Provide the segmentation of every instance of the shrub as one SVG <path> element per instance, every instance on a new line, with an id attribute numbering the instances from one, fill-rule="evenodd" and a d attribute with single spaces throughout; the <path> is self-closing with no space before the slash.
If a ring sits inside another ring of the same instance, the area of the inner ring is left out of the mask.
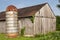
<path id="1" fill-rule="evenodd" d="M 34 16 L 31 16 L 30 20 L 31 20 L 33 24 L 34 22 Z"/>
<path id="2" fill-rule="evenodd" d="M 23 36 L 24 35 L 25 27 L 21 29 L 21 36 Z"/>

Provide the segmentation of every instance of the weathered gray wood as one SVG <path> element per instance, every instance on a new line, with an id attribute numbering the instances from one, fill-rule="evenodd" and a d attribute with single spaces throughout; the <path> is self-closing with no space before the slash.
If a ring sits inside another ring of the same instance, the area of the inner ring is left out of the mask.
<path id="1" fill-rule="evenodd" d="M 47 3 L 45 6 L 40 9 L 40 11 L 38 11 L 35 15 L 34 24 L 35 30 L 35 34 L 41 33 L 45 34 L 46 33 L 51 32 L 55 30 L 56 30 L 56 20 L 55 16 L 48 5 Z M 37 29 L 42 28 L 39 30 Z M 52 20 L 55 19 L 55 21 Z M 40 20 L 39 21 L 39 19 L 40 19 Z M 40 24 L 40 22 L 41 22 L 41 23 Z M 55 22 L 55 23 L 54 24 L 54 22 Z M 55 25 L 55 26 L 54 27 L 54 25 Z"/>
<path id="2" fill-rule="evenodd" d="M 29 18 L 25 18 L 18 21 L 22 22 L 20 24 L 20 29 L 24 27 L 25 27 L 25 30 L 24 35 L 28 36 L 29 35 L 33 35 L 34 33 L 34 27 L 32 22 Z"/>
<path id="3" fill-rule="evenodd" d="M 0 24 L 0 33 L 6 33 L 6 28 L 5 21 L 1 21 Z"/>

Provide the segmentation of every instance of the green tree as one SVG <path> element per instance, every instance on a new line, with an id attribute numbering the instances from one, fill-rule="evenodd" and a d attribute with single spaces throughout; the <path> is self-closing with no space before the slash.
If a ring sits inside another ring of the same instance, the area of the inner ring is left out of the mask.
<path id="1" fill-rule="evenodd" d="M 57 7 L 60 8 L 60 4 L 58 4 Z"/>
<path id="2" fill-rule="evenodd" d="M 57 7 L 60 8 L 60 4 L 58 4 L 57 3 Z M 60 3 L 60 0 L 58 0 L 59 2 Z"/>
<path id="3" fill-rule="evenodd" d="M 56 29 L 60 31 L 60 16 L 56 16 Z"/>

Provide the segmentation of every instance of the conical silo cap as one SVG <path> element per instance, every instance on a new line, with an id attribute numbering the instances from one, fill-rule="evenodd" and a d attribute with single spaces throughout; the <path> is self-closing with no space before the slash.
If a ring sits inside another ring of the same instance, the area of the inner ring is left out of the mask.
<path id="1" fill-rule="evenodd" d="M 17 8 L 14 6 L 13 5 L 9 5 L 6 9 L 6 11 L 16 11 L 17 13 Z"/>

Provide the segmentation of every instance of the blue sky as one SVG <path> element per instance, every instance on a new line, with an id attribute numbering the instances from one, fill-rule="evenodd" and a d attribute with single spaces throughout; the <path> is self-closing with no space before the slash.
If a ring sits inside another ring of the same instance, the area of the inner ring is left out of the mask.
<path id="1" fill-rule="evenodd" d="M 31 6 L 41 4 L 47 2 L 48 2 L 53 11 L 55 15 L 60 15 L 60 9 L 59 9 L 55 6 L 59 3 L 58 0 L 0 0 L 0 12 L 3 11 L 5 11 L 7 6 L 10 5 L 14 5 L 18 8 L 21 8 Z"/>

